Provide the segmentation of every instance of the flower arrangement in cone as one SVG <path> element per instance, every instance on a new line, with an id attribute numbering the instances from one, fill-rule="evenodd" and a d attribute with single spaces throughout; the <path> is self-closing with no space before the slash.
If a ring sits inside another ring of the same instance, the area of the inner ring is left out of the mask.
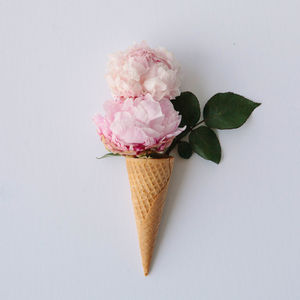
<path id="1" fill-rule="evenodd" d="M 216 94 L 208 100 L 204 107 L 202 120 L 200 121 L 201 114 L 199 102 L 196 96 L 190 92 L 180 92 L 180 67 L 172 54 L 164 48 L 152 49 L 145 42 L 137 44 L 125 51 L 116 53 L 109 57 L 107 80 L 112 93 L 112 99 L 104 104 L 105 115 L 95 115 L 94 120 L 101 140 L 109 152 L 100 158 L 115 156 L 125 156 L 135 216 L 144 274 L 148 275 L 152 256 L 174 163 L 174 159 L 169 153 L 176 148 L 180 157 L 188 160 L 194 152 L 203 158 L 219 164 L 221 157 L 221 147 L 214 129 L 232 129 L 237 128 L 244 124 L 254 109 L 260 105 L 240 95 L 229 92 Z"/>

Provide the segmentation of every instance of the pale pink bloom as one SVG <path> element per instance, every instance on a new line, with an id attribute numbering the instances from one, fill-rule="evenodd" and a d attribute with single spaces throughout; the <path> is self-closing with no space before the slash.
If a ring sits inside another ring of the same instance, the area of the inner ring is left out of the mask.
<path id="1" fill-rule="evenodd" d="M 116 97 L 124 99 L 130 97 L 137 97 L 149 93 L 157 101 L 164 99 L 173 99 L 180 94 L 179 88 L 180 84 L 179 71 L 179 67 L 172 53 L 161 47 L 157 49 L 152 49 L 144 42 L 137 44 L 123 52 L 120 52 L 110 55 L 108 65 L 108 72 L 106 77 L 113 95 Z"/>
<path id="2" fill-rule="evenodd" d="M 95 116 L 94 121 L 97 127 L 97 131 L 106 147 L 110 151 L 114 153 L 119 153 L 125 155 L 140 155 L 146 152 L 163 152 L 171 143 L 175 136 L 184 130 L 184 128 L 178 128 L 181 120 L 181 117 L 173 107 L 171 101 L 164 99 L 159 102 L 154 100 L 150 94 L 136 98 L 118 99 L 105 102 L 104 107 L 106 113 L 104 117 L 100 115 Z"/>

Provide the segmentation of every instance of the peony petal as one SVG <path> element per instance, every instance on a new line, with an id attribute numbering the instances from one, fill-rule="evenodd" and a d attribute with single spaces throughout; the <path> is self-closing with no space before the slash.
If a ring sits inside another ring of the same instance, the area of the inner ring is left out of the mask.
<path id="1" fill-rule="evenodd" d="M 146 43 L 142 42 L 143 43 L 137 44 L 123 52 L 118 52 L 109 56 L 108 68 L 108 72 L 106 76 L 107 80 L 114 97 L 122 98 L 137 97 L 150 93 L 155 100 L 159 101 L 164 98 L 171 99 L 178 95 L 180 83 L 180 79 L 179 72 L 180 68 L 173 55 L 165 49 L 161 48 L 155 50 L 150 48 Z"/>
<path id="2" fill-rule="evenodd" d="M 147 95 L 135 98 L 128 98 L 124 100 L 119 98 L 109 101 L 104 104 L 106 113 L 105 117 L 98 115 L 94 116 L 94 121 L 97 127 L 98 132 L 104 142 L 106 147 L 111 151 L 115 153 L 120 153 L 126 155 L 137 155 L 151 149 L 151 151 L 163 151 L 172 141 L 174 137 L 184 130 L 184 128 L 178 128 L 181 118 L 169 100 L 165 99 L 158 102 L 154 100 L 150 94 L 145 94 Z"/>

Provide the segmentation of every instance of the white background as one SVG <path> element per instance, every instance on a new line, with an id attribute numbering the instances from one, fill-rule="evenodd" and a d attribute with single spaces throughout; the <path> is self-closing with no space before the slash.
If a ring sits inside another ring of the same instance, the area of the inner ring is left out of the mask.
<path id="1" fill-rule="evenodd" d="M 122 1 L 0 0 L 0 7 L 0 232 L 0 300 L 165 299 L 245 300 L 300 300 L 300 171 L 300 103 L 300 42 L 299 1 L 254 0 L 242 1 L 173 1 Z M 145 278 L 142 271 L 124 159 L 114 158 L 99 161 L 94 158 L 105 153 L 91 120 L 94 113 L 102 110 L 102 103 L 111 96 L 104 78 L 108 53 L 128 48 L 134 41 L 147 40 L 152 47 L 164 46 L 174 53 L 181 65 L 184 76 L 182 90 L 191 90 L 197 95 L 202 106 L 216 92 L 234 91 L 262 103 L 243 127 L 237 130 L 218 132 L 223 151 L 220 166 L 206 161 L 195 155 L 187 162 L 177 157 L 150 275 Z"/>

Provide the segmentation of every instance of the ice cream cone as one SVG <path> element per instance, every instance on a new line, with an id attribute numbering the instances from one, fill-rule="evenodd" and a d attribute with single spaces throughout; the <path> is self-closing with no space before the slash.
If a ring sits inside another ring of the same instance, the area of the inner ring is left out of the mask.
<path id="1" fill-rule="evenodd" d="M 148 276 L 153 251 L 158 230 L 166 197 L 170 178 L 173 168 L 174 158 L 172 157 L 155 159 L 153 158 L 133 158 L 127 157 L 126 162 L 135 216 L 143 268 L 145 276 Z"/>

